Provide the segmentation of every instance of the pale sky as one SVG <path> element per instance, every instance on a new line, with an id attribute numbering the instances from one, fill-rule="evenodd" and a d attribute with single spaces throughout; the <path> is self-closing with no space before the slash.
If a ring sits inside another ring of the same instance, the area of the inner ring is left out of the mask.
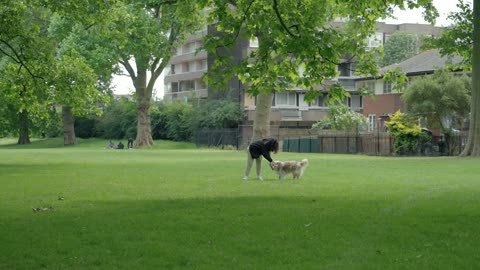
<path id="1" fill-rule="evenodd" d="M 436 7 L 440 14 L 440 17 L 436 21 L 436 26 L 449 26 L 452 22 L 447 20 L 446 17 L 451 12 L 459 11 L 456 5 L 459 2 L 456 0 L 433 0 L 433 5 Z M 388 19 L 384 22 L 395 24 L 406 23 L 413 23 L 428 24 L 424 19 L 423 21 L 422 13 L 423 9 L 417 9 L 415 10 L 409 10 L 403 11 L 399 10 L 395 13 L 396 19 Z M 465 0 L 465 3 L 472 3 L 472 0 Z"/>
<path id="2" fill-rule="evenodd" d="M 423 21 L 422 12 L 421 8 L 416 10 L 408 10 L 404 11 L 398 10 L 395 14 L 395 18 L 384 20 L 387 23 L 392 24 L 411 23 L 428 24 L 424 19 Z M 434 5 L 440 13 L 440 17 L 436 20 L 436 26 L 449 26 L 452 22 L 446 19 L 447 15 L 451 12 L 458 11 L 456 4 L 459 2 L 456 0 L 433 0 Z M 117 94 L 126 94 L 133 93 L 134 88 L 132 82 L 130 78 L 126 76 L 115 76 L 113 83 L 116 89 L 115 92 Z M 162 99 L 164 94 L 163 77 L 163 73 L 157 80 L 155 87 L 156 96 Z M 466 0 L 465 3 L 472 3 L 472 0 Z"/>

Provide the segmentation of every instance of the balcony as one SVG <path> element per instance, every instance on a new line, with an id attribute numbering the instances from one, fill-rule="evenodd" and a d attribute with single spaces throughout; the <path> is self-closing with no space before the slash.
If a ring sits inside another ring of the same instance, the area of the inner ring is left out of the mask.
<path id="1" fill-rule="evenodd" d="M 281 121 L 297 121 L 302 120 L 302 111 L 301 111 L 297 108 L 293 109 L 281 109 L 279 110 L 280 112 Z"/>

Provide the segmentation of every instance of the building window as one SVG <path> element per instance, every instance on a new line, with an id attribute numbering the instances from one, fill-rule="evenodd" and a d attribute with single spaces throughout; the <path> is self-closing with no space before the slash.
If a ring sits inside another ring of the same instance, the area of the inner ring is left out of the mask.
<path id="1" fill-rule="evenodd" d="M 206 89 L 206 85 L 205 82 L 199 79 L 200 80 L 196 80 L 196 89 Z"/>
<path id="2" fill-rule="evenodd" d="M 258 38 L 257 37 L 253 37 L 255 38 L 250 39 L 249 46 L 250 47 L 254 48 L 258 48 L 259 46 Z"/>
<path id="3" fill-rule="evenodd" d="M 370 81 L 367 83 L 367 87 L 369 91 L 369 92 L 374 93 L 375 93 L 375 81 Z"/>
<path id="4" fill-rule="evenodd" d="M 368 38 L 367 39 L 366 44 L 367 42 L 367 50 L 375 48 L 377 48 L 383 45 L 383 33 L 379 32 L 376 32 L 376 33 Z"/>
<path id="5" fill-rule="evenodd" d="M 363 103 L 362 105 L 362 101 L 363 102 L 362 96 L 358 95 L 353 95 L 349 98 L 350 102 L 350 106 L 353 110 L 357 110 L 361 108 L 362 108 Z"/>
<path id="6" fill-rule="evenodd" d="M 197 66 L 197 70 L 207 70 L 207 60 L 205 59 L 201 60 L 199 60 Z"/>
<path id="7" fill-rule="evenodd" d="M 172 64 L 170 70 L 170 74 L 173 74 L 171 75 L 175 74 L 175 65 Z"/>
<path id="8" fill-rule="evenodd" d="M 194 69 L 195 65 L 195 62 L 187 62 L 183 64 L 183 72 L 192 72 L 196 69 Z"/>
<path id="9" fill-rule="evenodd" d="M 276 92 L 275 95 L 275 102 L 276 106 L 297 106 L 297 94 L 294 92 L 289 92 L 285 91 L 287 92 Z"/>
<path id="10" fill-rule="evenodd" d="M 383 88 L 383 92 L 384 94 L 389 93 L 393 92 L 392 91 L 392 83 L 390 82 L 384 81 Z"/>
<path id="11" fill-rule="evenodd" d="M 193 53 L 195 50 L 195 43 L 190 43 L 186 44 L 183 48 L 183 54 Z"/>
<path id="12" fill-rule="evenodd" d="M 326 101 L 328 97 L 327 93 L 323 93 L 321 96 L 317 97 L 313 103 L 310 103 L 310 106 L 319 107 L 328 107 L 326 103 Z"/>
<path id="13" fill-rule="evenodd" d="M 376 115 L 374 114 L 369 114 L 368 117 L 368 130 L 371 131 L 375 130 L 376 128 Z"/>
<path id="14" fill-rule="evenodd" d="M 195 90 L 195 81 L 191 80 L 187 80 L 189 81 L 182 81 L 179 83 L 180 91 L 180 92 L 191 91 Z"/>
<path id="15" fill-rule="evenodd" d="M 351 73 L 350 63 L 342 63 L 338 65 L 338 70 L 340 74 L 340 76 L 344 77 L 348 77 L 352 74 Z"/>
<path id="16" fill-rule="evenodd" d="M 170 86 L 171 93 L 174 93 L 179 91 L 179 87 L 178 82 L 172 82 Z"/>

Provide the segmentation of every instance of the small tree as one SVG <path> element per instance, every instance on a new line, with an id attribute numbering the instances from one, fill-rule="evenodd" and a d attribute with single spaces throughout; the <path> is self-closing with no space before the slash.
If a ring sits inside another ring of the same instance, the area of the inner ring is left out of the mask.
<path id="1" fill-rule="evenodd" d="M 380 63 L 382 67 L 394 64 L 399 63 L 418 54 L 420 45 L 418 36 L 405 32 L 398 31 L 392 34 L 386 42 L 384 46 L 384 56 Z"/>
<path id="2" fill-rule="evenodd" d="M 386 123 L 388 129 L 388 133 L 395 138 L 394 146 L 394 150 L 396 154 L 403 155 L 408 155 L 419 154 L 425 146 L 430 138 L 427 134 L 423 132 L 421 128 L 414 122 L 416 122 L 414 118 L 398 111 L 390 118 L 390 121 Z"/>
<path id="3" fill-rule="evenodd" d="M 468 76 L 457 77 L 447 70 L 438 70 L 431 76 L 426 76 L 413 81 L 402 96 L 407 113 L 424 117 L 428 119 L 429 128 L 439 128 L 443 133 L 448 135 L 453 127 L 459 128 L 470 111 L 470 104 L 471 80 Z"/>
<path id="4" fill-rule="evenodd" d="M 350 110 L 347 106 L 343 105 L 338 105 L 336 106 L 331 106 L 328 111 L 328 116 L 322 119 L 316 123 L 312 125 L 312 129 L 332 129 L 340 131 L 344 131 L 348 132 L 357 130 L 355 131 L 366 130 L 368 123 L 368 119 L 361 114 Z"/>

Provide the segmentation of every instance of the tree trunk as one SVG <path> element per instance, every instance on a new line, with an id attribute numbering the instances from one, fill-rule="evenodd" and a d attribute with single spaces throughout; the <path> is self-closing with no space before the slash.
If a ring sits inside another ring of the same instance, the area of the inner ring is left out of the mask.
<path id="1" fill-rule="evenodd" d="M 261 139 L 270 137 L 270 114 L 272 102 L 274 96 L 273 92 L 266 94 L 262 91 L 257 97 L 257 102 L 253 127 L 253 136 L 252 141 L 255 141 Z"/>
<path id="2" fill-rule="evenodd" d="M 67 146 L 71 145 L 75 145 L 76 141 L 74 126 L 75 120 L 72 112 L 72 108 L 68 106 L 63 106 L 62 109 L 62 118 L 64 133 L 64 145 Z"/>
<path id="3" fill-rule="evenodd" d="M 471 107 L 469 131 L 467 143 L 464 149 L 460 155 L 463 156 L 480 156 L 480 82 L 480 0 L 473 0 L 473 28 L 474 26 L 473 41 L 472 66 L 472 86 Z"/>
<path id="4" fill-rule="evenodd" d="M 18 144 L 22 145 L 31 143 L 29 136 L 29 123 L 28 112 L 25 110 L 19 114 L 19 135 Z"/>
<path id="5" fill-rule="evenodd" d="M 138 116 L 137 121 L 137 133 L 136 142 L 138 148 L 144 146 L 149 147 L 153 145 L 153 141 L 151 127 L 151 122 L 150 111 L 152 91 L 147 86 L 147 81 L 146 70 L 144 71 L 139 71 L 137 79 L 135 84 L 137 101 Z"/>

